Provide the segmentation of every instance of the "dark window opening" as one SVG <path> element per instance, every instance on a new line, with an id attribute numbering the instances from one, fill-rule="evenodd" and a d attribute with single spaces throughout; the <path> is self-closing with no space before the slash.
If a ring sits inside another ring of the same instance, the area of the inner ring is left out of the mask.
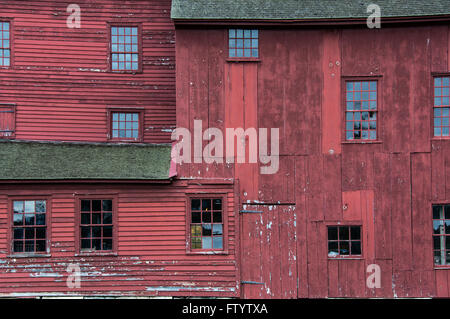
<path id="1" fill-rule="evenodd" d="M 95 199 L 91 200 L 87 199 L 81 199 L 81 216 L 80 229 L 81 251 L 111 251 L 113 248 L 113 203 L 111 199 Z"/>
<path id="2" fill-rule="evenodd" d="M 361 243 L 361 226 L 328 226 L 328 257 L 349 256 L 360 256 L 362 248 Z"/>

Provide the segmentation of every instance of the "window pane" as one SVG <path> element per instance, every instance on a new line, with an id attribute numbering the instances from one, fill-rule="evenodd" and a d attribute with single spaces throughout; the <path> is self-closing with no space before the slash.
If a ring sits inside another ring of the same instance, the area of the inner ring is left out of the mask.
<path id="1" fill-rule="evenodd" d="M 35 212 L 35 201 L 25 201 L 25 212 Z"/>
<path id="2" fill-rule="evenodd" d="M 22 228 L 16 228 L 15 230 L 14 228 L 13 239 L 23 239 L 24 237 L 24 229 Z"/>
<path id="3" fill-rule="evenodd" d="M 192 199 L 191 202 L 191 210 L 200 210 L 200 201 L 201 203 L 200 199 Z"/>
<path id="4" fill-rule="evenodd" d="M 351 254 L 354 255 L 360 255 L 361 253 L 361 245 L 360 241 L 352 241 L 351 244 Z"/>
<path id="5" fill-rule="evenodd" d="M 210 237 L 203 237 L 202 240 L 202 248 L 205 249 L 211 249 L 212 247 L 212 238 Z"/>
<path id="6" fill-rule="evenodd" d="M 103 213 L 103 224 L 112 224 L 112 213 Z"/>
<path id="7" fill-rule="evenodd" d="M 81 200 L 81 211 L 90 211 L 90 200 Z"/>
<path id="8" fill-rule="evenodd" d="M 112 239 L 104 239 L 103 242 L 103 250 L 112 250 Z"/>
<path id="9" fill-rule="evenodd" d="M 103 211 L 112 211 L 112 200 L 103 200 L 102 203 L 102 207 Z"/>
<path id="10" fill-rule="evenodd" d="M 194 249 L 201 249 L 202 247 L 202 245 L 201 238 L 191 238 L 191 248 Z"/>
<path id="11" fill-rule="evenodd" d="M 349 255 L 350 252 L 349 247 L 349 242 L 347 241 L 340 241 L 339 244 L 339 251 L 340 255 Z"/>
<path id="12" fill-rule="evenodd" d="M 211 236 L 212 232 L 211 231 L 211 224 L 202 224 L 202 236 Z"/>
<path id="13" fill-rule="evenodd" d="M 216 223 L 221 223 L 222 221 L 222 213 L 220 212 L 213 212 L 213 222 Z"/>
<path id="14" fill-rule="evenodd" d="M 41 200 L 40 201 L 36 201 L 36 212 L 40 213 L 38 212 L 45 213 L 46 211 L 46 202 Z"/>
<path id="15" fill-rule="evenodd" d="M 340 227 L 339 228 L 339 240 L 348 240 L 349 238 L 349 228 L 346 226 L 342 226 Z"/>
<path id="16" fill-rule="evenodd" d="M 351 227 L 351 239 L 354 240 L 359 239 L 361 238 L 360 233 L 360 227 L 358 226 L 354 226 L 356 227 Z"/>
<path id="17" fill-rule="evenodd" d="M 22 201 L 14 201 L 14 205 L 13 203 L 14 208 L 13 208 L 15 213 L 23 213 L 24 211 L 24 202 Z"/>
<path id="18" fill-rule="evenodd" d="M 328 240 L 337 240 L 338 238 L 337 231 L 337 227 L 328 227 Z"/>
<path id="19" fill-rule="evenodd" d="M 213 224 L 213 233 L 214 237 L 216 235 L 222 235 L 223 233 L 223 229 L 222 224 Z"/>
<path id="20" fill-rule="evenodd" d="M 328 251 L 329 255 L 331 252 L 331 256 L 334 256 L 338 254 L 339 252 L 338 247 L 338 243 L 337 241 L 335 242 L 329 242 L 328 245 Z"/>
<path id="21" fill-rule="evenodd" d="M 223 249 L 223 237 L 221 236 L 219 237 L 213 237 L 213 248 L 216 249 Z"/>
<path id="22" fill-rule="evenodd" d="M 201 212 L 192 212 L 192 218 L 191 222 L 194 223 L 201 223 Z"/>

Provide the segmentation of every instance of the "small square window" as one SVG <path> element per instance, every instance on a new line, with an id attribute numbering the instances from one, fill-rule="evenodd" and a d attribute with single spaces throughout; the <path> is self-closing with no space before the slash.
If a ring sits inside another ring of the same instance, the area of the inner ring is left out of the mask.
<path id="1" fill-rule="evenodd" d="M 333 257 L 360 256 L 362 252 L 361 239 L 361 226 L 328 226 L 328 257 Z"/>
<path id="2" fill-rule="evenodd" d="M 258 30 L 240 29 L 229 29 L 229 58 L 258 58 L 259 56 Z"/>
<path id="3" fill-rule="evenodd" d="M 142 116 L 140 111 L 111 111 L 110 120 L 111 121 L 110 126 L 110 138 L 113 140 L 118 140 L 139 141 L 142 139 L 141 132 L 141 116 Z"/>

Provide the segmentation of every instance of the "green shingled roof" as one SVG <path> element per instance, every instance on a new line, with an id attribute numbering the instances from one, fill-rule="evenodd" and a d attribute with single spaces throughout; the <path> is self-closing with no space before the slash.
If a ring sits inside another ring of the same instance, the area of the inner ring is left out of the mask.
<path id="1" fill-rule="evenodd" d="M 0 180 L 69 180 L 80 179 L 149 180 L 160 180 L 169 179 L 171 145 L 130 145 L 54 143 L 8 141 L 1 141 L 0 146 Z"/>
<path id="2" fill-rule="evenodd" d="M 173 19 L 224 19 L 239 20 L 243 19 L 260 20 L 268 20 L 272 19 L 277 20 L 324 19 L 367 18 L 369 14 L 366 12 L 368 4 L 375 3 L 381 7 L 381 17 L 406 17 L 443 15 L 450 14 L 450 0 L 329 0 L 173 0 L 171 14 Z"/>

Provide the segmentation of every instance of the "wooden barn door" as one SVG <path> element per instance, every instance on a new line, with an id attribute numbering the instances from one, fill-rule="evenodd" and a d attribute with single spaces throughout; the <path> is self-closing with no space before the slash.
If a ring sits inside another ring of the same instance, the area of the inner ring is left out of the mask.
<path id="1" fill-rule="evenodd" d="M 245 205 L 240 212 L 241 220 L 241 294 L 242 298 L 297 298 L 297 266 L 296 243 L 296 229 L 295 210 L 292 206 L 278 205 Z"/>

